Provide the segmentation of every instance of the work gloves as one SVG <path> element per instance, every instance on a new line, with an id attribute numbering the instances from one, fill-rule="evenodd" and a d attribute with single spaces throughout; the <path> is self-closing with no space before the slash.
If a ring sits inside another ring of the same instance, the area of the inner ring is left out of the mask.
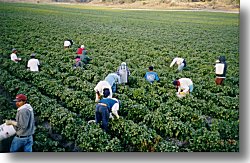
<path id="1" fill-rule="evenodd" d="M 10 125 L 17 126 L 17 122 L 15 121 L 9 120 L 7 120 L 5 121 L 6 125 Z"/>

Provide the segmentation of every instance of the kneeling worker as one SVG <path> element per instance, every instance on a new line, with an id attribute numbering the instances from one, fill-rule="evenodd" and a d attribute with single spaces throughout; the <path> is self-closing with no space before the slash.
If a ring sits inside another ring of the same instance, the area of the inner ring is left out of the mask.
<path id="1" fill-rule="evenodd" d="M 173 81 L 173 86 L 174 84 L 177 90 L 177 95 L 178 97 L 182 97 L 185 96 L 185 95 L 190 93 L 190 95 L 193 90 L 193 83 L 191 79 L 187 78 L 180 78 L 180 79 Z M 179 96 L 180 95 L 182 96 Z"/>

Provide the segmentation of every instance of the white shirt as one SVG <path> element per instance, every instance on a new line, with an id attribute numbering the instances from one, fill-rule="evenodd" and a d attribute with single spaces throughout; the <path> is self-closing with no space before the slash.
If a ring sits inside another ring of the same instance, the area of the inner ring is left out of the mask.
<path id="1" fill-rule="evenodd" d="M 10 56 L 12 61 L 16 62 L 18 62 L 14 60 L 18 59 L 16 54 L 14 53 L 13 52 Z"/>
<path id="2" fill-rule="evenodd" d="M 27 67 L 30 68 L 30 71 L 39 71 L 38 66 L 39 64 L 40 66 L 39 60 L 34 58 L 33 58 L 29 60 L 28 63 Z"/>
<path id="3" fill-rule="evenodd" d="M 99 95 L 103 95 L 103 90 L 104 88 L 108 88 L 110 92 L 110 95 L 106 98 L 112 98 L 112 90 L 110 84 L 106 81 L 100 81 L 96 86 L 94 89 L 96 93 L 97 91 L 101 94 Z"/>
<path id="4" fill-rule="evenodd" d="M 71 45 L 70 41 L 64 41 L 64 46 L 70 46 Z"/>
<path id="5" fill-rule="evenodd" d="M 119 103 L 118 99 L 114 98 L 110 98 L 117 101 L 117 103 L 115 103 L 111 109 L 112 113 L 118 118 L 119 118 L 118 112 L 119 108 Z"/>
<path id="6" fill-rule="evenodd" d="M 182 92 L 181 91 L 182 89 L 184 93 L 185 91 L 185 93 L 189 91 L 189 86 L 192 85 L 193 85 L 193 83 L 191 79 L 187 78 L 182 78 L 178 80 L 180 83 L 180 85 L 178 89 L 178 93 Z"/>
<path id="7" fill-rule="evenodd" d="M 185 60 L 182 58 L 180 58 L 176 57 L 176 59 L 175 57 L 170 65 L 171 68 L 175 63 L 178 65 L 183 64 L 181 63 Z"/>

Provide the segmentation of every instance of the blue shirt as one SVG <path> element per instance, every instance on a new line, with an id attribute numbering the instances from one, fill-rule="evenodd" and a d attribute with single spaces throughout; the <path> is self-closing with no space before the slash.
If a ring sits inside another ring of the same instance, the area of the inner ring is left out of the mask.
<path id="1" fill-rule="evenodd" d="M 106 81 L 110 84 L 111 88 L 116 81 L 117 81 L 119 85 L 121 83 L 120 80 L 120 76 L 119 76 L 115 73 L 111 73 L 105 78 L 105 82 Z"/>
<path id="2" fill-rule="evenodd" d="M 113 99 L 108 98 L 104 98 L 100 100 L 99 103 L 103 103 L 106 104 L 108 109 L 111 110 L 111 109 L 116 102 L 117 104 L 117 101 Z"/>
<path id="3" fill-rule="evenodd" d="M 154 80 L 159 81 L 159 78 L 157 73 L 155 72 L 151 72 L 153 71 L 149 72 L 146 72 L 145 76 L 144 76 L 146 80 L 150 82 L 151 83 L 155 82 L 154 81 Z"/>

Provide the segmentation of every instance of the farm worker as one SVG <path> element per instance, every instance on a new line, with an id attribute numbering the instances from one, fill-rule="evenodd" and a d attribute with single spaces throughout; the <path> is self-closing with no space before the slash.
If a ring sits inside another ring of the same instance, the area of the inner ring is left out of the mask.
<path id="1" fill-rule="evenodd" d="M 96 124 L 100 123 L 102 120 L 102 123 L 101 128 L 105 130 L 107 133 L 108 129 L 108 123 L 111 111 L 111 108 L 116 104 L 118 104 L 118 101 L 107 97 L 111 96 L 110 95 L 110 90 L 107 88 L 106 87 L 103 91 L 103 94 L 104 98 L 100 100 L 98 104 L 96 104 L 95 119 Z M 116 114 L 117 118 L 119 118 L 119 116 L 120 115 Z"/>
<path id="2" fill-rule="evenodd" d="M 39 67 L 40 65 L 39 60 L 35 58 L 35 53 L 32 53 L 30 57 L 32 58 L 28 61 L 27 68 L 28 66 L 28 70 L 33 71 L 39 71 Z"/>
<path id="3" fill-rule="evenodd" d="M 100 102 L 98 101 L 102 98 L 100 97 L 103 96 L 103 90 L 106 88 L 108 88 L 110 92 L 110 96 L 109 94 L 108 98 L 112 98 L 112 90 L 110 84 L 106 81 L 105 80 L 103 81 L 98 82 L 98 83 L 95 87 L 94 89 L 96 93 L 95 103 L 96 102 Z"/>
<path id="4" fill-rule="evenodd" d="M 117 84 L 121 84 L 121 80 L 119 75 L 116 73 L 111 73 L 107 75 L 105 79 L 105 81 L 107 81 L 110 85 L 112 89 L 112 92 L 115 93 L 117 89 Z"/>
<path id="5" fill-rule="evenodd" d="M 114 114 L 118 120 L 119 118 L 118 112 L 120 105 L 120 101 L 118 99 L 114 98 L 108 98 L 116 101 L 118 102 L 114 104 L 111 109 L 111 114 L 110 112 L 109 119 L 110 117 L 113 121 L 114 118 L 112 114 Z M 97 121 L 95 120 L 90 120 L 89 119 L 88 124 L 95 122 Z"/>
<path id="6" fill-rule="evenodd" d="M 67 39 L 69 40 L 65 40 L 64 43 L 64 48 L 67 49 L 65 48 L 70 48 L 73 44 L 73 40 Z"/>
<path id="7" fill-rule="evenodd" d="M 149 66 L 149 70 L 150 71 L 146 72 L 145 76 L 144 76 L 146 80 L 152 84 L 154 81 L 158 81 L 156 82 L 160 81 L 160 80 L 157 73 L 153 71 L 153 66 Z"/>
<path id="8" fill-rule="evenodd" d="M 82 67 L 83 62 L 82 64 L 80 57 L 81 56 L 76 56 L 75 59 L 75 64 L 73 66 L 74 69 L 78 67 Z"/>
<path id="9" fill-rule="evenodd" d="M 219 60 L 216 61 L 215 69 L 216 77 L 215 82 L 217 85 L 221 85 L 226 77 L 227 65 L 226 61 L 225 56 L 221 56 L 220 55 Z"/>
<path id="10" fill-rule="evenodd" d="M 122 62 L 120 66 L 118 68 L 117 73 L 120 77 L 121 81 L 121 83 L 125 83 L 124 84 L 128 83 L 128 76 L 130 76 L 130 72 L 125 62 Z"/>
<path id="11" fill-rule="evenodd" d="M 18 58 L 16 54 L 17 54 L 17 51 L 14 47 L 12 50 L 12 54 L 10 56 L 12 61 L 16 62 L 17 64 L 20 60 L 21 62 L 21 58 Z"/>
<path id="12" fill-rule="evenodd" d="M 81 60 L 84 64 L 88 64 L 92 59 L 91 58 L 87 56 L 87 50 L 83 50 L 81 55 L 77 54 L 80 56 Z"/>
<path id="13" fill-rule="evenodd" d="M 7 120 L 4 122 L 8 125 L 13 125 L 16 131 L 16 135 L 12 141 L 10 149 L 10 152 L 17 152 L 21 150 L 22 150 L 25 152 L 32 152 L 33 139 L 33 135 L 35 131 L 35 125 L 33 109 L 31 105 L 27 103 L 27 96 L 23 94 L 18 94 L 15 99 L 16 105 L 18 109 L 17 110 L 16 117 L 16 121 L 11 120 Z"/>
<path id="14" fill-rule="evenodd" d="M 178 65 L 178 71 L 182 71 L 185 66 L 186 68 L 186 63 L 185 59 L 177 57 L 173 59 L 170 65 L 171 68 L 175 63 Z"/>
<path id="15" fill-rule="evenodd" d="M 193 90 L 193 83 L 191 79 L 187 78 L 181 78 L 173 81 L 173 85 L 176 87 L 177 91 L 177 95 L 185 95 L 189 93 L 190 93 L 190 95 Z"/>
<path id="16" fill-rule="evenodd" d="M 83 51 L 84 49 L 85 51 L 85 49 L 84 45 L 81 45 L 79 49 L 78 47 L 76 54 L 82 55 Z"/>

